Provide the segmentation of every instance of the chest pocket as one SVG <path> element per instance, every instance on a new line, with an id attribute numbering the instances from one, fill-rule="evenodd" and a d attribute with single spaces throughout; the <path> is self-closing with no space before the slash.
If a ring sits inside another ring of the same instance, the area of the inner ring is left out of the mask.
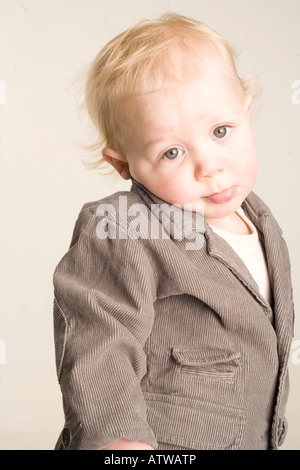
<path id="1" fill-rule="evenodd" d="M 190 350 L 174 347 L 171 352 L 171 356 L 176 364 L 178 374 L 186 377 L 195 378 L 211 381 L 218 381 L 230 383 L 234 382 L 235 375 L 240 362 L 240 353 L 227 351 L 215 351 Z"/>

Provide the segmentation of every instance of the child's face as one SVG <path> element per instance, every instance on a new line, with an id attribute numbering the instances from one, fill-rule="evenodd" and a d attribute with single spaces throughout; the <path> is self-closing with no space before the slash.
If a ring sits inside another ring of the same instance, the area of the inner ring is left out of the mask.
<path id="1" fill-rule="evenodd" d="M 141 95 L 132 102 L 127 123 L 127 139 L 126 158 L 131 176 L 141 183 L 153 193 L 171 204 L 177 204 L 181 207 L 190 203 L 193 210 L 200 210 L 195 206 L 202 203 L 207 221 L 231 216 L 236 211 L 254 186 L 257 172 L 257 161 L 253 137 L 249 120 L 251 99 L 249 95 L 242 98 L 238 93 L 235 85 L 224 68 L 216 63 L 211 63 L 205 71 L 195 75 L 193 80 L 187 83 L 175 84 L 148 94 Z"/>

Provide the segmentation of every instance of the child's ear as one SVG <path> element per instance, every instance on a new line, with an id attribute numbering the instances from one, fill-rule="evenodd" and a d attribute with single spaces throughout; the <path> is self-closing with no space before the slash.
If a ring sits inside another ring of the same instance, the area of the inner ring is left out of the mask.
<path id="1" fill-rule="evenodd" d="M 103 149 L 102 154 L 104 159 L 116 169 L 123 179 L 127 180 L 131 178 L 129 167 L 128 163 L 120 152 L 111 148 L 107 147 Z"/>
<path id="2" fill-rule="evenodd" d="M 249 112 L 251 111 L 251 110 L 253 99 L 252 95 L 248 94 L 246 94 L 244 98 L 244 109 Z"/>

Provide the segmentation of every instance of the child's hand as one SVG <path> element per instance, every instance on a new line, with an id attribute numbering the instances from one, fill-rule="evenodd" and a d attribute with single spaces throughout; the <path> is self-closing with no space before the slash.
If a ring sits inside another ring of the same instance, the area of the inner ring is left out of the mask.
<path id="1" fill-rule="evenodd" d="M 101 450 L 154 450 L 154 448 L 150 445 L 146 443 L 140 441 L 130 442 L 122 438 L 117 441 L 111 444 L 107 447 Z"/>

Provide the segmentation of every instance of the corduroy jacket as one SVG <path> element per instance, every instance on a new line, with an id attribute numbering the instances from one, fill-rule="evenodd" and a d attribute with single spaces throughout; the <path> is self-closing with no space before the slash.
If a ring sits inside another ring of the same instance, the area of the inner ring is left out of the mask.
<path id="1" fill-rule="evenodd" d="M 256 227 L 265 250 L 273 298 L 272 306 L 267 303 L 244 263 L 224 239 L 217 235 L 199 214 L 184 218 L 183 209 L 171 207 L 133 179 L 131 190 L 116 193 L 104 199 L 84 205 L 76 222 L 69 250 L 59 263 L 54 274 L 54 325 L 57 372 L 63 398 L 65 422 L 55 449 L 102 449 L 122 437 L 130 441 L 144 441 L 159 449 L 277 449 L 283 441 L 286 432 L 285 407 L 288 394 L 288 360 L 293 331 L 294 314 L 289 255 L 281 230 L 269 209 L 257 195 L 251 192 L 241 206 Z"/>

